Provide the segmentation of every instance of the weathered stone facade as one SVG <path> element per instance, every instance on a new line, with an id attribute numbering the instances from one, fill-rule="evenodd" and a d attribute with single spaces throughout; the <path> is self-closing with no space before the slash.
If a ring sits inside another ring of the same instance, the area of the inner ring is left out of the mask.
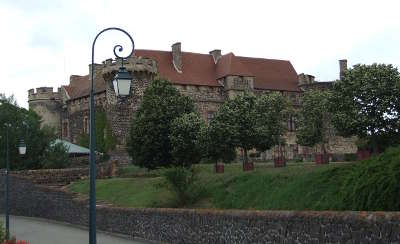
<path id="1" fill-rule="evenodd" d="M 296 109 L 301 105 L 301 96 L 304 91 L 311 89 L 329 89 L 333 82 L 316 82 L 313 76 L 303 74 L 295 75 L 295 81 L 287 88 L 279 88 L 279 84 L 287 81 L 278 82 L 277 88 L 271 88 L 260 83 L 260 78 L 247 69 L 240 70 L 242 63 L 234 63 L 236 57 L 232 54 L 221 56 L 221 50 L 212 50 L 209 55 L 212 65 L 216 65 L 215 73 L 221 72 L 221 77 L 215 75 L 214 83 L 198 83 L 194 73 L 192 78 L 186 69 L 192 63 L 188 62 L 188 56 L 198 55 L 181 53 L 181 43 L 175 43 L 172 47 L 172 51 L 166 57 L 170 59 L 171 71 L 165 72 L 166 60 L 155 56 L 151 58 L 138 55 L 129 58 L 125 61 L 124 65 L 133 78 L 129 97 L 120 98 L 116 97 L 112 83 L 114 77 L 120 66 L 120 61 L 109 59 L 100 64 L 95 64 L 94 70 L 95 90 L 95 108 L 105 110 L 113 135 L 117 138 L 118 150 L 124 149 L 129 131 L 131 120 L 137 110 L 146 88 L 156 76 L 169 79 L 177 79 L 178 81 L 171 80 L 175 87 L 183 94 L 192 98 L 203 118 L 207 121 L 212 119 L 213 115 L 226 100 L 246 91 L 259 95 L 270 92 L 278 91 L 288 99 Z M 64 86 L 53 92 L 52 88 L 37 88 L 36 94 L 33 89 L 29 90 L 29 106 L 43 117 L 45 123 L 55 127 L 62 138 L 77 144 L 80 135 L 89 133 L 89 97 L 88 88 L 89 76 L 71 76 L 70 86 Z M 315 151 L 311 148 L 302 147 L 296 144 L 295 117 L 287 121 L 289 130 L 286 136 L 286 144 L 284 150 L 287 159 L 296 159 L 300 157 L 310 157 Z M 346 139 L 335 136 L 330 140 L 328 147 L 329 153 L 334 154 L 355 153 L 356 149 L 353 139 Z M 262 159 L 273 159 L 276 147 L 260 155 Z M 346 68 L 344 61 L 340 61 L 341 70 Z M 180 77 L 184 75 L 194 81 L 187 81 Z M 279 77 L 283 71 L 279 69 L 275 75 Z M 77 95 L 73 96 L 78 90 L 85 90 Z M 218 65 L 225 66 L 220 69 Z M 81 89 L 79 81 L 83 84 Z"/>

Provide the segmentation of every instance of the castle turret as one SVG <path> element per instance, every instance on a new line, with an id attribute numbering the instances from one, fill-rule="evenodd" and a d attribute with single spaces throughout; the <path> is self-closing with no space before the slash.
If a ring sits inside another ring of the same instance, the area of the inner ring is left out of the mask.
<path id="1" fill-rule="evenodd" d="M 42 126 L 47 125 L 52 127 L 56 129 L 57 134 L 60 134 L 61 116 L 61 111 L 62 107 L 61 102 L 61 95 L 60 88 L 54 93 L 52 87 L 41 87 L 36 89 L 30 89 L 28 92 L 28 99 L 29 109 L 31 109 L 40 115 L 42 119 Z"/>

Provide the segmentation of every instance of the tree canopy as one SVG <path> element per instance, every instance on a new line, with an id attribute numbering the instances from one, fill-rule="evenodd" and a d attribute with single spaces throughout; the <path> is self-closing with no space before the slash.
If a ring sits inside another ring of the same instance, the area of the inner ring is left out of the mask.
<path id="1" fill-rule="evenodd" d="M 340 135 L 347 136 L 355 135 L 362 139 L 368 140 L 372 147 L 382 149 L 390 145 L 399 143 L 400 133 L 400 122 L 399 118 L 400 102 L 400 75 L 397 69 L 390 65 L 382 64 L 362 65 L 358 64 L 345 72 L 340 80 L 335 82 L 330 100 L 330 109 L 332 113 L 332 122 Z"/>
<path id="2" fill-rule="evenodd" d="M 46 126 L 41 127 L 41 119 L 39 115 L 33 111 L 18 107 L 12 97 L 7 98 L 3 95 L 1 95 L 0 108 L 0 158 L 2 159 L 0 162 L 1 167 L 5 167 L 6 149 L 6 129 L 5 124 L 11 125 L 8 129 L 9 138 L 8 142 L 9 148 L 9 157 L 11 169 L 35 169 L 42 168 L 44 160 L 48 157 L 57 157 L 58 152 L 62 151 L 62 148 L 58 148 L 54 151 L 51 147 L 53 141 L 56 137 L 53 129 Z M 18 151 L 19 141 L 24 138 L 27 149 L 25 155 L 19 155 Z"/>
<path id="3" fill-rule="evenodd" d="M 177 166 L 190 166 L 191 164 L 198 163 L 202 157 L 201 142 L 201 132 L 205 126 L 204 122 L 197 113 L 191 112 L 193 113 L 184 114 L 173 121 L 171 125 L 171 133 L 169 137 L 171 141 L 172 151 L 172 156 L 174 160 L 174 164 Z"/>
<path id="4" fill-rule="evenodd" d="M 183 95 L 168 81 L 157 78 L 146 88 L 143 98 L 135 116 L 132 121 L 128 146 L 128 153 L 132 156 L 134 164 L 151 169 L 173 165 L 176 161 L 173 154 L 173 145 L 170 136 L 172 132 L 172 125 L 176 119 L 185 114 L 189 114 L 195 112 L 194 102 L 188 97 Z M 176 140 L 180 140 L 177 133 L 173 136 Z M 174 153 L 176 157 L 177 155 L 179 150 Z"/>
<path id="5" fill-rule="evenodd" d="M 243 149 L 244 155 L 244 163 L 248 163 L 248 150 L 255 149 L 266 150 L 279 143 L 282 139 L 281 137 L 285 131 L 285 124 L 281 121 L 286 121 L 288 114 L 288 102 L 278 93 L 273 93 L 267 94 L 257 97 L 250 93 L 246 93 L 238 95 L 232 99 L 225 102 L 220 108 L 211 122 L 209 131 L 210 135 L 209 138 L 217 141 L 219 145 L 215 145 L 217 149 L 221 148 L 223 152 L 229 152 L 233 150 L 237 147 Z"/>
<path id="6" fill-rule="evenodd" d="M 299 111 L 298 116 L 298 121 L 296 133 L 296 138 L 298 144 L 311 147 L 317 144 L 321 145 L 324 155 L 325 153 L 325 144 L 328 143 L 330 128 L 330 118 L 328 110 L 328 92 L 321 91 L 317 90 L 312 90 L 304 93 L 302 100 L 302 106 Z"/>

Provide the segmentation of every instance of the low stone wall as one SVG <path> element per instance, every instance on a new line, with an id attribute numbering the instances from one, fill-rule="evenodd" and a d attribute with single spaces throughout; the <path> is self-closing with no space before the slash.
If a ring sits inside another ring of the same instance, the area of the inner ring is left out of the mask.
<path id="1" fill-rule="evenodd" d="M 89 167 L 84 167 L 82 168 L 77 168 L 55 169 L 48 169 L 30 170 L 14 171 L 10 172 L 10 174 L 24 178 L 29 179 L 35 184 L 54 185 L 66 185 L 71 182 L 79 180 L 88 178 L 89 174 Z M 113 163 L 102 164 L 98 164 L 96 168 L 97 179 L 98 178 L 112 177 L 118 175 L 119 171 L 119 166 L 118 162 L 111 162 Z"/>
<path id="2" fill-rule="evenodd" d="M 400 243 L 400 213 L 380 212 L 307 212 L 285 211 L 228 211 L 206 210 L 172 209 L 140 209 L 99 206 L 97 210 L 97 229 L 106 231 L 134 236 L 165 243 L 323 243 Z M 30 180 L 15 176 L 10 176 L 10 211 L 12 215 L 46 218 L 78 225 L 87 226 L 88 220 L 88 201 L 58 188 L 56 189 L 46 186 L 33 184 Z M 4 196 L 4 175 L 0 175 L 0 196 Z M 3 201 L 0 205 L 0 212 L 4 214 L 4 206 Z"/>

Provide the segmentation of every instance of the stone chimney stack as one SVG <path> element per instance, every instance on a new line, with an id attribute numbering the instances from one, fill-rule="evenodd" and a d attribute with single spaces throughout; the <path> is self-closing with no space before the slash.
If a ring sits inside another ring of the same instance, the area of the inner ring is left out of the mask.
<path id="1" fill-rule="evenodd" d="M 307 78 L 308 84 L 313 84 L 315 81 L 315 77 L 312 75 L 307 74 L 306 76 Z"/>
<path id="2" fill-rule="evenodd" d="M 212 55 L 215 65 L 216 64 L 221 56 L 221 50 L 217 49 L 215 49 L 211 51 L 210 50 L 209 54 Z"/>
<path id="3" fill-rule="evenodd" d="M 302 85 L 307 84 L 307 79 L 305 74 L 303 73 L 302 73 L 298 75 L 298 79 L 299 85 Z"/>
<path id="4" fill-rule="evenodd" d="M 340 76 L 340 78 L 341 80 L 344 73 L 347 69 L 347 60 L 345 59 L 341 59 L 343 60 L 339 60 Z"/>
<path id="5" fill-rule="evenodd" d="M 182 43 L 178 42 L 172 45 L 172 53 L 173 59 L 172 61 L 174 66 L 178 73 L 182 73 L 182 59 L 181 44 Z"/>
<path id="6" fill-rule="evenodd" d="M 314 83 L 315 81 L 315 77 L 311 75 L 302 73 L 298 75 L 298 81 L 299 85 L 309 85 Z"/>

